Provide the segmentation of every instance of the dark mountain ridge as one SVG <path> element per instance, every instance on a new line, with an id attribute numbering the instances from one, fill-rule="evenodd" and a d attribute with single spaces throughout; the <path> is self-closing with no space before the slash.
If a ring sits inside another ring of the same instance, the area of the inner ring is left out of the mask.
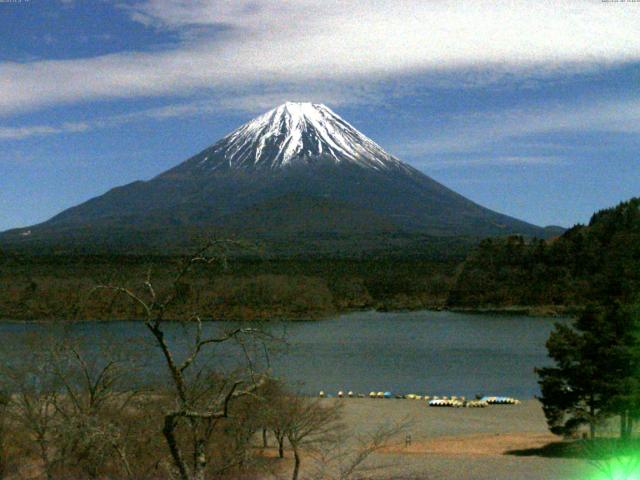
<path id="1" fill-rule="evenodd" d="M 234 236 L 285 238 L 298 232 L 328 236 L 366 233 L 373 235 L 394 232 L 419 235 L 484 237 L 515 234 L 544 237 L 550 236 L 544 229 L 487 209 L 465 198 L 389 154 L 323 105 L 287 103 L 245 124 L 215 144 L 173 168 L 148 181 L 139 181 L 113 189 L 103 195 L 64 211 L 41 224 L 0 234 L 1 243 L 23 244 L 79 242 L 83 239 L 116 249 L 126 248 L 127 243 L 146 243 L 164 248 L 187 242 L 185 238 L 205 231 Z"/>

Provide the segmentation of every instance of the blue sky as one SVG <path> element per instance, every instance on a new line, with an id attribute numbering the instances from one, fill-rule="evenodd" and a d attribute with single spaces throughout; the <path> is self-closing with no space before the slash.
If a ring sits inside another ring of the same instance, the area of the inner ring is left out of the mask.
<path id="1" fill-rule="evenodd" d="M 152 177 L 203 149 L 252 117 L 288 100 L 324 103 L 393 154 L 460 193 L 488 207 L 540 225 L 587 222 L 592 212 L 640 193 L 640 3 L 593 0 L 522 2 L 394 0 L 331 1 L 203 0 L 0 0 L 0 230 L 34 224 L 120 184 Z"/>

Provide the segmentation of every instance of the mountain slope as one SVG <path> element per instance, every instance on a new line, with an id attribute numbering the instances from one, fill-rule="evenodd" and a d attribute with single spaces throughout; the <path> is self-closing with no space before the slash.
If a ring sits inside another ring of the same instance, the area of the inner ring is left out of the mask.
<path id="1" fill-rule="evenodd" d="M 198 158 L 197 164 L 202 170 L 211 171 L 223 168 L 246 169 L 275 169 L 294 164 L 308 164 L 320 162 L 349 163 L 376 170 L 387 170 L 393 168 L 405 168 L 404 164 L 387 153 L 383 149 L 361 133 L 325 106 L 317 104 L 288 102 L 248 122 L 214 145 L 203 159 Z M 193 162 L 185 165 L 189 169 L 194 166 Z"/>
<path id="2" fill-rule="evenodd" d="M 396 231 L 442 236 L 488 236 L 518 233 L 529 236 L 545 236 L 545 230 L 535 226 L 481 207 L 392 156 L 325 106 L 313 104 L 286 103 L 245 124 L 215 144 L 175 167 L 146 182 L 140 181 L 113 189 L 105 194 L 62 212 L 43 224 L 5 233 L 3 239 L 24 242 L 56 238 L 56 242 L 63 242 L 66 237 L 88 236 L 108 245 L 110 232 L 119 231 L 124 239 L 129 231 L 132 237 L 147 236 L 149 242 L 170 243 L 184 232 L 202 229 L 216 229 L 226 234 L 265 235 L 289 235 L 318 202 L 325 202 L 342 221 L 328 222 L 316 216 L 315 233 L 360 233 L 365 224 L 370 233 Z M 270 216 L 271 210 L 281 212 Z"/>

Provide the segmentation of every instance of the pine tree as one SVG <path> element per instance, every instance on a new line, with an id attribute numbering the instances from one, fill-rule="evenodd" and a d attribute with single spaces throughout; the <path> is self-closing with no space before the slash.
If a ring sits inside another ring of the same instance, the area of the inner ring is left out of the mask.
<path id="1" fill-rule="evenodd" d="M 620 416 L 620 438 L 627 441 L 631 436 L 634 422 L 640 415 L 640 305 L 635 305 L 631 307 L 617 307 L 609 309 L 605 314 L 605 318 L 612 331 L 613 345 L 607 356 L 613 391 L 608 401 L 607 410 L 610 414 Z"/>
<path id="2" fill-rule="evenodd" d="M 621 421 L 621 438 L 629 438 L 632 432 L 633 422 L 640 415 L 640 345 L 638 308 L 632 309 L 613 304 L 601 310 L 588 309 L 571 325 L 557 324 L 547 343 L 549 354 L 556 366 L 536 369 L 542 394 L 540 398 L 550 430 L 554 433 L 566 436 L 573 435 L 581 425 L 589 425 L 591 438 L 595 437 L 597 424 L 604 418 L 619 414 Z"/>

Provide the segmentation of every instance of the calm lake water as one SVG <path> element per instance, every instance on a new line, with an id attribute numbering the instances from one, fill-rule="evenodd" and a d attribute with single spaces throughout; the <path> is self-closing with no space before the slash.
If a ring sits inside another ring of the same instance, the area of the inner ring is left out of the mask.
<path id="1" fill-rule="evenodd" d="M 284 336 L 288 344 L 278 346 L 279 353 L 269 354 L 270 366 L 275 374 L 297 385 L 298 390 L 308 393 L 317 393 L 320 389 L 332 394 L 340 390 L 367 393 L 372 390 L 435 395 L 460 395 L 491 394 L 530 398 L 539 392 L 533 367 L 549 365 L 545 343 L 555 320 L 518 316 L 467 314 L 444 312 L 421 311 L 401 313 L 362 312 L 345 315 L 330 320 L 276 324 L 269 327 L 276 336 Z M 4 346 L 3 356 L 9 353 L 15 362 L 34 348 L 25 339 L 33 333 L 45 333 L 55 336 L 67 335 L 83 337 L 96 356 L 105 345 L 115 350 L 131 349 L 141 354 L 145 364 L 140 375 L 148 379 L 163 371 L 162 358 L 149 340 L 149 334 L 141 322 L 86 322 L 63 328 L 44 324 L 0 323 L 0 337 Z M 179 324 L 165 324 L 170 340 L 179 355 L 186 352 L 185 338 L 191 338 L 187 328 Z M 218 350 L 212 361 L 222 362 L 230 369 L 239 359 L 239 348 L 230 346 Z M 205 328 L 209 333 L 231 327 L 228 323 L 208 323 Z M 261 346 L 244 345 L 246 349 L 259 351 Z"/>

